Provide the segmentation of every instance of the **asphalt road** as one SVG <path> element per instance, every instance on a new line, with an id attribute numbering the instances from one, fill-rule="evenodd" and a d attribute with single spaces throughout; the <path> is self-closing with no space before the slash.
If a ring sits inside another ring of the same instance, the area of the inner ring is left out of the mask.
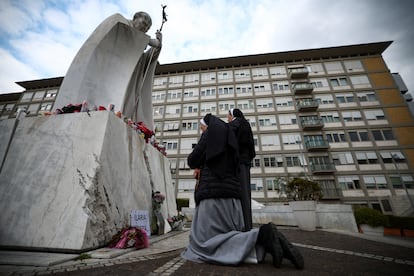
<path id="1" fill-rule="evenodd" d="M 147 259 L 121 264 L 112 264 L 95 268 L 57 273 L 51 273 L 55 275 L 163 275 L 228 275 L 232 276 L 238 275 L 342 275 L 414 275 L 414 249 L 405 246 L 393 245 L 352 236 L 318 230 L 313 232 L 307 232 L 296 229 L 279 229 L 293 243 L 298 247 L 305 260 L 305 270 L 297 270 L 288 260 L 284 260 L 281 268 L 273 268 L 271 260 L 271 255 L 267 256 L 265 262 L 261 264 L 244 264 L 237 266 L 226 266 L 194 263 L 183 260 L 180 256 L 181 250 L 169 251 L 155 256 L 151 259 Z M 406 238 L 411 244 L 414 239 Z M 174 236 L 171 241 L 174 242 Z"/>

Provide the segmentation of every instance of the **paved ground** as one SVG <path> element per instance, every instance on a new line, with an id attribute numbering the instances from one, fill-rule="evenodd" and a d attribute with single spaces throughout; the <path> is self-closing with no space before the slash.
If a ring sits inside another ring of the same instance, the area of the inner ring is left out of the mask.
<path id="1" fill-rule="evenodd" d="M 281 268 L 274 268 L 271 263 L 271 257 L 268 255 L 264 264 L 245 264 L 238 266 L 225 266 L 206 264 L 198 264 L 186 261 L 180 257 L 180 253 L 188 241 L 189 229 L 179 232 L 172 232 L 164 236 L 151 239 L 151 247 L 146 249 L 116 252 L 104 249 L 89 253 L 96 257 L 90 259 L 63 261 L 58 264 L 37 266 L 29 265 L 24 266 L 7 264 L 0 265 L 0 275 L 124 275 L 253 275 L 269 275 L 273 274 L 284 275 L 414 275 L 414 238 L 385 238 L 361 234 L 319 230 L 312 232 L 301 231 L 296 228 L 283 228 L 278 228 L 303 254 L 305 261 L 305 270 L 297 270 L 285 259 Z"/>

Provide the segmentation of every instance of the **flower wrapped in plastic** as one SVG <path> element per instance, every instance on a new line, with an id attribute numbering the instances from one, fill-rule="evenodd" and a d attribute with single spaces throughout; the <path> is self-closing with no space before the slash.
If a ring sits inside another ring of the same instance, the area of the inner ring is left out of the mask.
<path id="1" fill-rule="evenodd" d="M 164 234 L 164 220 L 163 216 L 161 212 L 161 206 L 165 199 L 165 196 L 158 191 L 154 192 L 152 192 L 152 210 L 151 229 L 151 233 L 161 235 L 159 234 Z"/>
<path id="2" fill-rule="evenodd" d="M 165 196 L 158 191 L 154 192 L 153 192 L 152 196 L 153 204 L 153 209 L 155 210 L 159 210 L 161 208 L 161 204 L 164 202 L 165 198 Z"/>
<path id="3" fill-rule="evenodd" d="M 166 220 L 168 221 L 170 225 L 173 230 L 181 230 L 183 226 L 186 221 L 186 219 L 185 215 L 181 214 L 178 214 L 178 215 L 171 217 L 170 217 Z"/>
<path id="4" fill-rule="evenodd" d="M 124 228 L 115 235 L 114 236 L 111 240 L 109 244 L 110 249 L 111 248 L 117 248 L 122 249 L 134 247 L 137 249 L 140 249 L 149 247 L 149 240 L 147 234 L 145 230 L 137 227 L 127 227 L 129 228 Z"/>

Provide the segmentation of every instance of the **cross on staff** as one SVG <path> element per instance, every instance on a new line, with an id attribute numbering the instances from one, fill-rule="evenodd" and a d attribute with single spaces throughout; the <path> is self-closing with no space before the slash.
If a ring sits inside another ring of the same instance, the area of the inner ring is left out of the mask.
<path id="1" fill-rule="evenodd" d="M 162 22 L 161 26 L 159 30 L 161 33 L 162 28 L 164 24 L 167 20 L 167 15 L 165 11 L 165 7 L 166 9 L 167 5 L 161 5 L 162 9 Z"/>

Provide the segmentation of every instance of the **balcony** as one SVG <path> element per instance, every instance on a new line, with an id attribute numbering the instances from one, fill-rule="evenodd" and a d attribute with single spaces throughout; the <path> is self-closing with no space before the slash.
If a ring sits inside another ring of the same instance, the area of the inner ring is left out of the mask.
<path id="1" fill-rule="evenodd" d="M 318 109 L 319 105 L 317 101 L 313 99 L 301 99 L 297 101 L 297 106 L 299 111 L 302 112 L 308 112 L 315 111 Z"/>
<path id="2" fill-rule="evenodd" d="M 305 142 L 305 146 L 308 151 L 315 152 L 320 151 L 324 151 L 328 149 L 329 149 L 329 142 L 326 140 L 319 140 L 315 141 L 307 141 Z"/>
<path id="3" fill-rule="evenodd" d="M 296 68 L 289 68 L 288 70 L 289 74 L 289 78 L 294 79 L 300 79 L 307 78 L 309 73 L 308 69 L 305 67 L 298 67 Z"/>
<path id="4" fill-rule="evenodd" d="M 332 163 L 326 163 L 324 164 L 310 164 L 310 169 L 313 174 L 327 174 L 334 173 L 336 170 L 335 165 Z"/>
<path id="5" fill-rule="evenodd" d="M 312 93 L 313 91 L 313 86 L 311 83 L 303 82 L 299 82 L 297 83 L 292 83 L 292 89 L 294 94 L 297 95 L 307 95 Z"/>
<path id="6" fill-rule="evenodd" d="M 305 118 L 301 120 L 302 129 L 305 130 L 321 130 L 324 126 L 323 120 L 318 118 Z"/>

